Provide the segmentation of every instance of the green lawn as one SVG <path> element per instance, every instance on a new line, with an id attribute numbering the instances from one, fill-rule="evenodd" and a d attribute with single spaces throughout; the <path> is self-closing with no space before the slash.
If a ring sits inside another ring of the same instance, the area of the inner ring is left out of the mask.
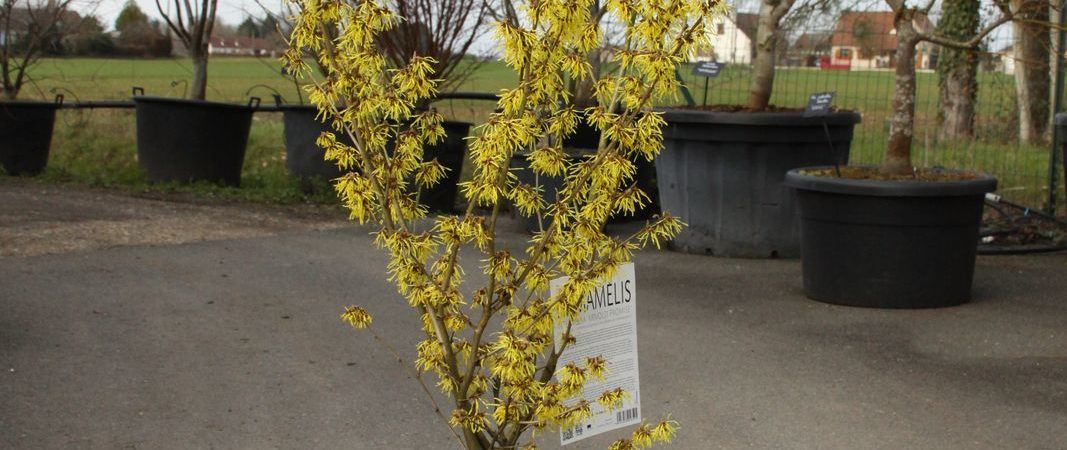
<path id="1" fill-rule="evenodd" d="M 1014 136 L 1014 82 L 1010 76 L 994 73 L 980 73 L 978 139 L 964 142 L 936 142 L 937 76 L 931 72 L 918 74 L 917 117 L 914 154 L 916 165 L 940 165 L 983 170 L 994 174 L 1001 180 L 1001 191 L 1010 198 L 1036 206 L 1043 206 L 1047 195 L 1048 147 L 1025 147 L 1017 145 Z M 135 132 L 132 111 L 62 111 L 59 116 L 48 176 L 100 184 L 147 187 L 137 170 L 135 156 Z M 183 96 L 191 73 L 191 64 L 185 59 L 130 60 L 77 58 L 45 60 L 33 70 L 34 83 L 24 91 L 22 98 L 49 98 L 53 90 L 64 93 L 69 100 L 128 99 L 132 85 L 143 87 L 148 95 Z M 800 108 L 811 92 L 836 91 L 835 106 L 861 112 L 864 121 L 857 127 L 852 149 L 852 162 L 872 164 L 880 163 L 888 132 L 887 122 L 894 73 L 886 71 L 855 72 L 791 68 L 778 70 L 772 104 Z M 201 191 L 271 201 L 299 201 L 305 198 L 296 185 L 285 176 L 280 115 L 271 113 L 257 113 L 250 140 L 241 189 L 197 187 Z M 209 67 L 208 99 L 243 103 L 250 94 L 268 101 L 275 90 L 290 102 L 297 103 L 298 93 L 291 79 L 281 76 L 281 63 L 271 58 L 214 58 Z M 710 81 L 708 104 L 742 104 L 747 94 L 749 69 L 729 65 L 719 77 Z M 488 62 L 459 87 L 459 91 L 494 92 L 511 85 L 517 77 L 502 63 Z M 461 120 L 480 121 L 494 107 L 490 101 L 441 101 L 436 106 L 447 115 Z M 682 71 L 698 104 L 704 99 L 703 79 L 691 77 L 687 68 Z M 681 95 L 663 105 L 682 103 Z"/>

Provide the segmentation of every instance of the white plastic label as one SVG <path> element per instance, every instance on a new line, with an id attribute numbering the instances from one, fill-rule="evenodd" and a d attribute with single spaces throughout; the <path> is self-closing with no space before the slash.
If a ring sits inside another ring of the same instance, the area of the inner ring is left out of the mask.
<path id="1" fill-rule="evenodd" d="M 582 397 L 590 403 L 592 416 L 572 428 L 561 430 L 561 445 L 569 444 L 585 438 L 623 427 L 639 424 L 641 420 L 636 323 L 636 306 L 637 294 L 633 262 L 618 267 L 614 276 L 611 280 L 598 286 L 587 294 L 580 320 L 572 324 L 570 332 L 576 342 L 566 348 L 556 367 L 562 367 L 572 362 L 583 368 L 587 358 L 600 356 L 606 361 L 606 374 L 603 382 L 590 377 L 582 392 Z M 620 407 L 609 412 L 595 401 L 604 392 L 620 387 L 629 394 Z M 568 279 L 564 277 L 553 280 L 549 286 L 554 296 Z M 557 343 L 566 327 L 565 323 L 556 325 L 555 334 Z"/>

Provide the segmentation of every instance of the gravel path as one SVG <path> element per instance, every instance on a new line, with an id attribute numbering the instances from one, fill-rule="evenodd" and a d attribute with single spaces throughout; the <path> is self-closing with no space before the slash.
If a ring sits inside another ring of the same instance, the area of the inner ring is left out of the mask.
<path id="1" fill-rule="evenodd" d="M 0 181 L 0 256 L 29 256 L 135 245 L 171 245 L 193 242 L 266 236 L 295 231 L 336 229 L 347 225 L 342 212 L 327 207 L 312 205 L 275 206 L 228 202 L 212 202 L 195 199 L 185 201 L 163 200 L 132 195 L 126 192 L 69 185 L 56 185 L 4 177 Z"/>

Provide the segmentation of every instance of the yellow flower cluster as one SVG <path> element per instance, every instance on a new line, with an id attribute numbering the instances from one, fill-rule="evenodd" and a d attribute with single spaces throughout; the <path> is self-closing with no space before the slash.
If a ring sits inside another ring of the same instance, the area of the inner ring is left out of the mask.
<path id="1" fill-rule="evenodd" d="M 423 147 L 443 139 L 442 118 L 436 111 L 421 109 L 437 93 L 431 57 L 415 54 L 404 67 L 391 67 L 376 46 L 380 36 L 400 21 L 386 0 L 289 0 L 298 3 L 285 62 L 308 81 L 309 98 L 319 109 L 319 118 L 334 128 L 317 139 L 327 158 L 348 173 L 334 180 L 335 192 L 354 220 L 377 225 L 374 243 L 389 254 L 389 279 L 420 317 L 425 337 L 417 346 L 416 371 L 436 375 L 438 387 L 454 401 L 448 424 L 467 448 L 536 448 L 529 430 L 572 426 L 590 416 L 593 404 L 610 409 L 619 407 L 629 394 L 617 388 L 602 393 L 591 403 L 580 396 L 590 380 L 604 378 L 608 364 L 598 356 L 557 367 L 561 355 L 575 342 L 569 327 L 579 317 L 586 292 L 607 278 L 642 245 L 659 246 L 676 235 L 684 224 L 669 214 L 654 218 L 632 237 L 607 236 L 602 230 L 610 215 L 633 214 L 650 200 L 634 183 L 637 158 L 651 160 L 661 151 L 664 120 L 650 105 L 677 92 L 676 67 L 704 43 L 713 19 L 727 10 L 720 0 L 570 0 L 504 1 L 493 30 L 503 50 L 502 61 L 519 75 L 516 86 L 501 91 L 497 111 L 476 128 L 468 146 L 473 176 L 461 186 L 469 206 L 465 214 L 437 217 L 427 231 L 415 227 L 427 212 L 418 202 L 418 192 L 443 180 L 446 168 L 424 157 Z M 498 215 L 504 202 L 542 225 L 523 252 L 499 247 L 495 238 Z M 643 424 L 611 448 L 642 448 L 672 439 L 678 425 L 669 419 L 655 425 Z M 562 145 L 583 120 L 602 135 L 597 151 L 583 156 L 571 155 Z M 463 247 L 480 254 L 481 286 L 460 290 L 468 277 L 460 267 Z M 597 105 L 577 107 L 568 85 L 590 79 Z M 609 49 L 611 73 L 596 80 L 587 55 Z M 360 307 L 348 307 L 341 318 L 358 329 L 371 325 L 370 315 Z M 511 169 L 512 158 L 525 158 L 536 181 L 521 183 Z M 608 47 L 602 19 L 622 26 L 621 44 Z M 544 177 L 563 177 L 566 183 L 558 192 L 545 192 Z M 550 296 L 549 281 L 564 276 L 568 279 Z M 324 73 L 314 77 L 307 61 L 315 61 Z M 474 213 L 479 204 L 493 211 L 488 217 Z"/>

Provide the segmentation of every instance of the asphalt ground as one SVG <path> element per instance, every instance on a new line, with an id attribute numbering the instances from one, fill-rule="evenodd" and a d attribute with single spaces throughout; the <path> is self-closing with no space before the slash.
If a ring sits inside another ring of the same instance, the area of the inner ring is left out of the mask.
<path id="1" fill-rule="evenodd" d="M 385 279 L 386 256 L 371 247 L 370 231 L 330 216 L 236 204 L 176 203 L 104 191 L 42 188 L 35 184 L 0 184 L 0 449 L 376 449 L 457 448 L 419 386 L 381 343 L 340 323 L 338 315 L 345 304 L 362 304 L 375 315 L 374 328 L 408 360 L 419 337 L 416 317 Z M 1067 449 L 1067 253 L 1020 256 L 979 257 L 972 303 L 952 308 L 907 311 L 852 308 L 822 304 L 803 298 L 799 261 L 726 259 L 651 250 L 636 254 L 641 396 L 644 417 L 653 419 L 670 414 L 682 427 L 673 449 Z M 624 432 L 610 432 L 566 448 L 604 448 Z M 505 222 L 504 243 L 518 247 L 524 240 L 515 223 Z M 538 438 L 542 448 L 557 448 L 559 436 L 549 431 Z"/>

